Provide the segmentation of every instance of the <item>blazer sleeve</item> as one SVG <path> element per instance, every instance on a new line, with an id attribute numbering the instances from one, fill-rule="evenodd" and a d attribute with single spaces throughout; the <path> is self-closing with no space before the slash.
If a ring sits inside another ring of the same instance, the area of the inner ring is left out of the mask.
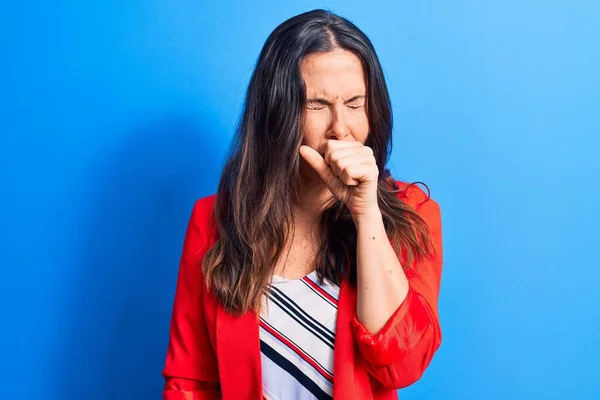
<path id="1" fill-rule="evenodd" d="M 440 286 L 442 263 L 442 248 L 441 217 L 439 205 L 425 194 L 421 189 L 415 186 L 408 190 L 416 193 L 415 198 L 423 200 L 415 206 L 416 211 L 425 219 L 431 231 L 434 251 L 430 258 L 425 258 L 412 274 L 408 271 L 409 290 L 405 299 L 379 332 L 373 334 L 359 321 L 355 313 L 351 325 L 358 347 L 364 358 L 368 372 L 387 388 L 394 389 L 404 388 L 419 380 L 441 343 L 441 333 L 437 305 Z"/>
<path id="2" fill-rule="evenodd" d="M 203 312 L 203 297 L 205 289 L 205 282 L 201 267 L 202 258 L 206 250 L 208 220 L 211 210 L 206 201 L 202 199 L 195 204 L 187 228 L 180 262 L 170 326 L 170 335 L 165 365 L 162 374 L 165 380 L 163 400 L 215 400 L 221 398 L 216 356 L 210 342 Z"/>

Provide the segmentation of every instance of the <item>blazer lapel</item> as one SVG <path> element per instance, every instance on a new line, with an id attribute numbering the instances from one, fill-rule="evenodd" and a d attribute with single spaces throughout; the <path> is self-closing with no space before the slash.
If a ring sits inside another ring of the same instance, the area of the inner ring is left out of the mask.
<path id="1" fill-rule="evenodd" d="M 223 400 L 257 400 L 262 399 L 262 382 L 258 317 L 256 312 L 248 312 L 239 318 L 225 311 L 222 306 L 218 305 L 216 320 L 216 342 L 219 373 Z"/>

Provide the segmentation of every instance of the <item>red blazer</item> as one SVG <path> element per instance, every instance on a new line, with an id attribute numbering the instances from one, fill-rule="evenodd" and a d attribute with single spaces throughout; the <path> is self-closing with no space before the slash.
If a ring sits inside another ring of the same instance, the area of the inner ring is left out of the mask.
<path id="1" fill-rule="evenodd" d="M 206 289 L 201 264 L 202 256 L 216 241 L 216 230 L 209 227 L 209 220 L 215 199 L 214 195 L 199 199 L 193 209 L 184 242 L 171 321 L 169 345 L 163 375 L 166 381 L 163 394 L 163 400 L 207 400 L 211 399 L 238 400 L 262 400 L 261 357 L 260 353 L 258 316 L 253 310 L 240 317 L 235 317 L 224 311 L 212 293 Z M 407 297 L 377 334 L 370 333 L 356 317 L 356 288 L 345 280 L 341 281 L 334 351 L 334 398 L 342 400 L 372 400 L 397 399 L 397 389 L 410 385 L 420 378 L 441 343 L 441 336 L 437 304 L 442 264 L 441 222 L 439 205 L 415 185 L 410 187 L 405 194 L 399 194 L 399 198 L 413 207 L 423 216 L 433 232 L 435 255 L 408 274 L 409 290 Z M 397 182 L 402 187 L 407 183 Z"/>

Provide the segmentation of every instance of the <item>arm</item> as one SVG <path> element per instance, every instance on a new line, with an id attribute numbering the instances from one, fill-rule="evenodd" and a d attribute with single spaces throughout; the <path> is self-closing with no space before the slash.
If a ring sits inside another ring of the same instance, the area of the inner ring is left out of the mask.
<path id="1" fill-rule="evenodd" d="M 396 389 L 408 386 L 420 378 L 441 343 L 441 333 L 437 310 L 437 303 L 440 284 L 442 261 L 441 218 L 438 204 L 434 200 L 429 199 L 415 208 L 424 217 L 431 230 L 435 253 L 432 258 L 423 260 L 416 274 L 406 276 L 386 235 L 380 215 L 373 213 L 370 217 L 356 222 L 358 238 L 357 249 L 357 311 L 352 323 L 354 335 L 367 366 L 369 372 L 386 387 Z M 417 204 L 425 200 L 425 193 L 415 186 L 408 190 L 416 192 Z"/>
<path id="2" fill-rule="evenodd" d="M 209 205 L 206 201 L 201 200 L 196 203 L 186 231 L 180 264 L 170 328 L 170 336 L 165 366 L 163 372 L 165 383 L 163 395 L 164 400 L 215 400 L 221 398 L 216 357 L 210 343 L 204 319 L 203 306 L 203 295 L 205 283 L 201 268 L 201 260 L 206 250 L 205 227 L 208 223 Z"/>

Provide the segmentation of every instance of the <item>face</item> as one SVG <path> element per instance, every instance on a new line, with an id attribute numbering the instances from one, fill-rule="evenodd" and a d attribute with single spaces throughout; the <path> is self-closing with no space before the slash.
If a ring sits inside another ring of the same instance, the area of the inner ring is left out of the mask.
<path id="1" fill-rule="evenodd" d="M 330 139 L 359 141 L 364 145 L 369 132 L 369 126 L 367 114 L 367 107 L 365 74 L 359 58 L 354 53 L 339 49 L 329 52 L 314 53 L 305 57 L 302 62 L 300 68 L 301 75 L 306 87 L 306 102 L 305 106 L 302 144 L 310 146 L 323 155 L 325 143 Z"/>

